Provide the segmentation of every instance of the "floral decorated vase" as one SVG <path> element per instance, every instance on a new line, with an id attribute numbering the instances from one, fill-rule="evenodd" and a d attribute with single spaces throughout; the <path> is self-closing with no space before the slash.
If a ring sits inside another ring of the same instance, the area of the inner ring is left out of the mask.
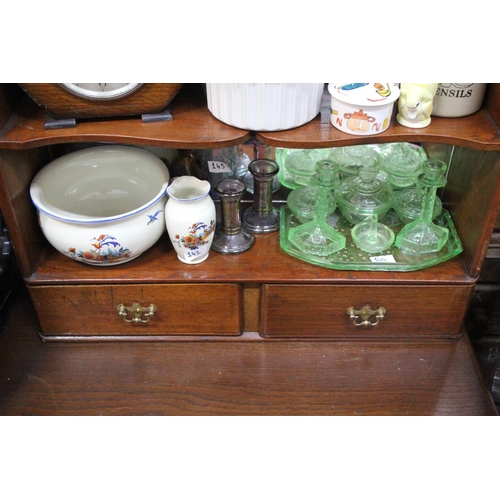
<path id="1" fill-rule="evenodd" d="M 210 183 L 199 179 L 193 176 L 182 176 L 177 178 L 168 186 L 167 191 L 169 198 L 166 204 L 165 213 L 165 223 L 170 239 L 180 261 L 187 264 L 197 264 L 206 260 L 213 241 L 216 223 L 216 212 L 214 202 L 209 195 L 211 187 Z"/>

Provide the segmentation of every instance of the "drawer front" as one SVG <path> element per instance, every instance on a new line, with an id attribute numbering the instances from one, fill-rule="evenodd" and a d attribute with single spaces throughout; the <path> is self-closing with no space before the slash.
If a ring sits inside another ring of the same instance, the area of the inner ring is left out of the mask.
<path id="1" fill-rule="evenodd" d="M 197 335 L 240 335 L 242 328 L 242 308 L 241 287 L 236 284 L 164 284 L 160 285 L 46 286 L 28 287 L 36 310 L 41 328 L 41 333 L 45 336 L 123 336 L 178 335 L 182 336 Z M 150 317 L 148 322 L 147 310 L 138 315 L 137 321 L 133 321 L 135 316 L 134 311 L 123 310 L 123 316 L 119 315 L 118 307 L 121 303 L 125 308 L 129 308 L 135 303 L 147 309 L 152 303 L 157 309 Z"/>
<path id="2" fill-rule="evenodd" d="M 406 286 L 350 285 L 264 285 L 261 306 L 261 335 L 265 337 L 304 338 L 318 338 L 346 340 L 357 339 L 389 339 L 458 338 L 472 291 L 472 286 L 422 286 L 410 285 Z M 362 308 L 366 305 L 374 311 L 384 307 L 383 318 L 377 318 L 377 312 L 363 318 Z M 353 308 L 353 319 L 347 312 L 349 308 Z"/>

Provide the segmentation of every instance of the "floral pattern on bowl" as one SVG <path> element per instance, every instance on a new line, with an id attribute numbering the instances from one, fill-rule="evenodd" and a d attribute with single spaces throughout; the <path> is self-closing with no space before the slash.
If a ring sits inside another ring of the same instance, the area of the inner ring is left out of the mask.
<path id="1" fill-rule="evenodd" d="M 117 242 L 115 237 L 107 234 L 103 234 L 98 237 L 92 239 L 91 248 L 88 250 L 77 250 L 74 248 L 69 248 L 65 254 L 71 258 L 85 262 L 89 261 L 95 264 L 104 264 L 117 263 L 122 260 L 129 260 L 132 256 L 132 252 Z"/>

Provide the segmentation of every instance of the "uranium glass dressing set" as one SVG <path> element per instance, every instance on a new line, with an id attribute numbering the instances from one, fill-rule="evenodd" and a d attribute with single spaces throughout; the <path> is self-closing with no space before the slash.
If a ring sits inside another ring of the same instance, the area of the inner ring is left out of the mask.
<path id="1" fill-rule="evenodd" d="M 280 148 L 276 150 L 276 160 L 280 168 L 278 175 L 280 182 L 291 190 L 286 203 L 281 209 L 280 232 L 280 246 L 286 253 L 310 263 L 335 269 L 403 271 L 418 270 L 446 261 L 461 253 L 462 247 L 449 212 L 443 208 L 438 189 L 446 185 L 447 165 L 442 161 L 429 159 L 421 147 L 407 143 L 351 146 L 327 149 L 303 150 Z"/>

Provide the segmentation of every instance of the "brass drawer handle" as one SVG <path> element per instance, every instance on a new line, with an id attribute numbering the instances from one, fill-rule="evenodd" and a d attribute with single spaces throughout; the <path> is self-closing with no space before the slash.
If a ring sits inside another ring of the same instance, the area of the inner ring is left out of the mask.
<path id="1" fill-rule="evenodd" d="M 350 307 L 347 309 L 347 313 L 355 326 L 374 326 L 378 324 L 384 317 L 386 310 L 383 306 L 373 311 L 369 305 L 365 305 L 362 309 L 358 310 L 354 309 L 354 307 Z M 370 317 L 374 315 L 376 319 L 374 321 L 370 321 Z"/>
<path id="2" fill-rule="evenodd" d="M 157 307 L 153 304 L 151 304 L 147 307 L 143 307 L 137 303 L 133 303 L 131 307 L 127 307 L 123 304 L 119 304 L 117 307 L 119 316 L 121 316 L 125 322 L 130 323 L 148 323 L 150 320 L 152 315 L 157 311 Z M 129 312 L 133 316 L 128 318 Z"/>

